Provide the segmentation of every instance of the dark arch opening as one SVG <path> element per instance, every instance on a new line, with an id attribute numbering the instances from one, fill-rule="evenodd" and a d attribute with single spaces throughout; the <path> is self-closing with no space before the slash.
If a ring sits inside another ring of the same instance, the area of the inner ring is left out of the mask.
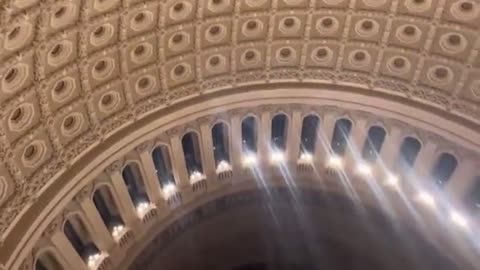
<path id="1" fill-rule="evenodd" d="M 128 191 L 131 200 L 135 206 L 139 205 L 141 203 L 145 202 L 149 202 L 146 192 L 145 186 L 143 180 L 142 175 L 138 166 L 136 163 L 130 163 L 123 169 L 122 174 L 123 179 Z"/>
<path id="2" fill-rule="evenodd" d="M 443 153 L 437 160 L 431 172 L 431 176 L 432 178 L 439 187 L 444 186 L 448 181 L 454 172 L 458 164 L 457 159 L 452 155 L 448 153 Z"/>
<path id="3" fill-rule="evenodd" d="M 35 263 L 35 270 L 62 270 L 64 269 L 55 257 L 54 255 L 49 252 L 44 252 L 40 255 L 39 255 Z"/>
<path id="4" fill-rule="evenodd" d="M 331 143 L 331 147 L 334 154 L 338 156 L 344 156 L 346 150 L 348 145 L 348 140 L 352 126 L 352 124 L 350 120 L 346 119 L 340 119 L 336 121 L 333 133 L 333 135 Z"/>
<path id="5" fill-rule="evenodd" d="M 274 151 L 279 151 L 281 152 L 285 151 L 286 145 L 287 132 L 288 120 L 287 116 L 284 114 L 278 114 L 273 117 L 273 118 L 271 122 L 272 127 L 271 134 L 271 146 Z"/>
<path id="6" fill-rule="evenodd" d="M 257 151 L 257 128 L 256 119 L 252 116 L 250 116 L 246 118 L 242 121 L 241 129 L 242 127 L 242 148 L 244 153 L 251 153 L 249 152 L 256 153 Z"/>
<path id="7" fill-rule="evenodd" d="M 396 163 L 395 170 L 402 174 L 408 174 L 414 165 L 419 152 L 421 148 L 421 142 L 415 138 L 411 137 L 406 137 L 403 141 L 401 145 L 399 155 Z"/>
<path id="8" fill-rule="evenodd" d="M 175 183 L 172 167 L 171 161 L 168 149 L 164 144 L 155 148 L 152 153 L 152 157 L 156 172 L 157 178 L 162 188 L 167 185 L 171 183 Z"/>
<path id="9" fill-rule="evenodd" d="M 385 130 L 382 127 L 378 126 L 373 126 L 369 128 L 367 137 L 362 150 L 362 157 L 365 161 L 370 162 L 374 162 L 377 158 L 383 144 L 386 134 Z"/>
<path id="10" fill-rule="evenodd" d="M 87 262 L 90 256 L 94 255 L 99 253 L 99 250 L 95 244 L 90 233 L 87 229 L 85 225 L 78 216 L 74 215 L 69 217 L 65 223 L 63 229 L 65 235 L 75 250 L 82 259 Z"/>
<path id="11" fill-rule="evenodd" d="M 188 174 L 191 175 L 196 172 L 203 173 L 202 163 L 201 156 L 199 140 L 198 135 L 194 132 L 189 132 L 183 136 L 182 141 L 182 147 L 184 152 L 184 156 Z"/>
<path id="12" fill-rule="evenodd" d="M 314 115 L 308 115 L 303 119 L 302 126 L 300 144 L 300 153 L 314 154 L 316 145 L 317 137 L 317 133 L 320 120 L 319 120 L 318 116 Z"/>
<path id="13" fill-rule="evenodd" d="M 104 224 L 109 230 L 111 232 L 113 232 L 115 227 L 121 225 L 125 225 L 120 215 L 120 212 L 113 196 L 110 190 L 107 186 L 102 186 L 95 191 L 93 197 L 93 201 L 96 208 Z"/>
<path id="14" fill-rule="evenodd" d="M 212 134 L 213 147 L 214 157 L 216 166 L 218 166 L 220 162 L 224 161 L 230 163 L 229 148 L 229 136 L 228 127 L 224 122 L 219 122 L 212 127 L 211 136 Z"/>

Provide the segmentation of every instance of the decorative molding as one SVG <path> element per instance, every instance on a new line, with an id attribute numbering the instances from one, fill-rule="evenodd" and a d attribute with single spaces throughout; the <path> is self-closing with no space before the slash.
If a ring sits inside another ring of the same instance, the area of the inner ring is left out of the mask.
<path id="1" fill-rule="evenodd" d="M 94 191 L 94 183 L 89 183 L 79 192 L 75 195 L 74 200 L 75 202 L 80 203 L 84 200 L 92 195 Z"/>
<path id="2" fill-rule="evenodd" d="M 44 238 L 48 238 L 56 232 L 62 230 L 62 227 L 65 220 L 65 214 L 63 211 L 63 213 L 59 215 L 52 221 L 50 223 L 44 231 L 43 230 L 42 237 Z"/>
<path id="3" fill-rule="evenodd" d="M 138 145 L 135 149 L 138 153 L 142 153 L 146 151 L 148 151 L 153 148 L 153 143 L 151 141 L 147 141 L 145 142 L 144 142 Z"/>
<path id="4" fill-rule="evenodd" d="M 122 160 L 117 160 L 108 166 L 105 170 L 108 174 L 110 174 L 121 171 L 122 168 L 124 164 L 124 161 Z"/>

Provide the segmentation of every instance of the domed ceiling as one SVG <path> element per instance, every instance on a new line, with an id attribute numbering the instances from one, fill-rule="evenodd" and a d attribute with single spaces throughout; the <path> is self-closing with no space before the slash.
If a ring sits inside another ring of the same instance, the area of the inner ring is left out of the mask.
<path id="1" fill-rule="evenodd" d="M 174 0 L 72 0 L 64 1 L 42 0 L 4 0 L 0 5 L 0 213 L 0 262 L 7 261 L 12 251 L 11 247 L 27 230 L 36 215 L 55 193 L 69 183 L 64 173 L 85 165 L 87 155 L 106 149 L 126 127 L 141 129 L 145 118 L 153 112 L 171 113 L 181 106 L 194 106 L 196 100 L 265 88 L 275 91 L 275 86 L 286 85 L 293 91 L 303 85 L 373 96 L 429 110 L 440 116 L 457 122 L 473 130 L 480 130 L 480 65 L 479 44 L 480 4 L 472 0 Z"/>

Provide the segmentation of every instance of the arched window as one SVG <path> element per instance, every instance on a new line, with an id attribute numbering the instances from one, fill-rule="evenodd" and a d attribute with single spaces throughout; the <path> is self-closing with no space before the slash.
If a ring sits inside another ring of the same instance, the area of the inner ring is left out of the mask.
<path id="1" fill-rule="evenodd" d="M 273 117 L 271 125 L 272 125 L 271 130 L 271 146 L 274 151 L 278 151 L 282 152 L 285 151 L 286 146 L 286 142 L 288 121 L 287 116 L 284 114 L 278 114 Z"/>
<path id="2" fill-rule="evenodd" d="M 51 270 L 45 266 L 40 260 L 37 260 L 35 264 L 35 270 Z"/>
<path id="3" fill-rule="evenodd" d="M 90 234 L 87 229 L 85 225 L 78 216 L 74 215 L 69 217 L 65 223 L 63 229 L 65 235 L 77 253 L 87 262 L 90 256 L 100 253 L 98 249 L 94 243 Z"/>
<path id="4" fill-rule="evenodd" d="M 112 232 L 114 231 L 116 227 L 124 224 L 120 216 L 120 213 L 117 206 L 112 193 L 111 193 L 109 188 L 106 186 L 102 186 L 94 192 L 93 201 L 100 216 L 106 227 Z"/>
<path id="5" fill-rule="evenodd" d="M 35 270 L 62 270 L 64 269 L 54 256 L 49 252 L 43 252 L 43 253 L 39 255 L 35 263 Z"/>
<path id="6" fill-rule="evenodd" d="M 162 188 L 167 185 L 171 183 L 175 183 L 175 179 L 174 179 L 170 156 L 167 146 L 161 145 L 154 149 L 152 153 L 152 157 L 156 172 L 157 178 Z"/>
<path id="7" fill-rule="evenodd" d="M 377 126 L 372 126 L 368 131 L 368 135 L 363 147 L 362 154 L 363 159 L 368 162 L 372 162 L 376 161 L 377 158 L 383 144 L 386 134 L 385 130 L 381 127 Z"/>
<path id="8" fill-rule="evenodd" d="M 132 162 L 125 167 L 122 172 L 123 179 L 128 191 L 130 197 L 135 206 L 139 205 L 140 203 L 149 202 L 148 198 L 146 194 L 146 191 L 143 180 L 142 175 L 138 166 L 136 163 Z"/>
<path id="9" fill-rule="evenodd" d="M 216 166 L 218 166 L 220 162 L 224 161 L 225 162 L 230 163 L 229 150 L 229 136 L 228 127 L 224 122 L 219 122 L 212 127 L 211 133 L 213 144 L 213 150 L 215 162 Z"/>
<path id="10" fill-rule="evenodd" d="M 474 180 L 473 184 L 466 197 L 466 204 L 468 209 L 475 214 L 480 214 L 480 176 L 476 176 Z"/>
<path id="11" fill-rule="evenodd" d="M 184 153 L 185 161 L 187 168 L 188 174 L 191 175 L 194 173 L 203 173 L 202 163 L 201 159 L 201 155 L 198 136 L 195 132 L 189 132 L 183 136 L 182 141 L 182 145 Z"/>
<path id="12" fill-rule="evenodd" d="M 331 147 L 334 154 L 338 156 L 343 156 L 345 153 L 348 144 L 348 140 L 352 126 L 352 124 L 350 120 L 346 119 L 340 119 L 336 121 L 335 125 L 332 139 L 331 143 Z"/>
<path id="13" fill-rule="evenodd" d="M 242 121 L 241 129 L 242 127 L 242 143 L 243 153 L 247 153 L 251 152 L 256 153 L 257 149 L 257 135 L 256 131 L 257 129 L 255 117 L 251 116 L 246 118 Z"/>
<path id="14" fill-rule="evenodd" d="M 418 154 L 421 148 L 421 143 L 416 138 L 410 137 L 406 137 L 401 144 L 399 156 L 397 159 L 396 166 L 396 170 L 398 170 L 403 174 L 407 172 L 412 168 L 414 164 Z"/>
<path id="15" fill-rule="evenodd" d="M 301 134 L 300 149 L 300 153 L 304 153 L 313 154 L 315 150 L 315 147 L 317 139 L 317 133 L 319 122 L 319 118 L 315 115 L 307 115 L 303 120 Z"/>
<path id="16" fill-rule="evenodd" d="M 431 178 L 440 186 L 442 186 L 449 180 L 456 168 L 458 163 L 456 158 L 452 155 L 448 153 L 444 153 L 440 155 L 440 156 L 437 160 L 431 172 Z"/>

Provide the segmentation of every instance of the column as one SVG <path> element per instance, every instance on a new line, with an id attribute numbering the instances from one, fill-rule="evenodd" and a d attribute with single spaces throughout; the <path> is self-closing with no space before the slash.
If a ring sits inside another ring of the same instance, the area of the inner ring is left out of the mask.
<path id="1" fill-rule="evenodd" d="M 105 251 L 109 251 L 114 244 L 115 244 L 111 235 L 98 212 L 96 207 L 93 202 L 91 198 L 86 197 L 79 203 L 81 208 L 86 218 L 86 222 L 88 222 L 93 230 L 95 244 L 97 244 L 100 250 Z"/>
<path id="2" fill-rule="evenodd" d="M 118 204 L 123 218 L 127 226 L 134 227 L 136 223 L 137 223 L 139 219 L 132 201 L 129 195 L 128 190 L 125 184 L 122 176 L 120 172 L 120 166 L 113 164 L 107 171 L 110 177 L 114 191 L 117 196 L 119 200 Z"/>
<path id="3" fill-rule="evenodd" d="M 379 154 L 379 157 L 376 162 L 376 166 L 377 170 L 391 170 L 395 164 L 403 138 L 401 129 L 397 127 L 392 127 L 389 132 L 386 136 L 383 144 Z"/>
<path id="4" fill-rule="evenodd" d="M 448 195 L 456 201 L 462 203 L 465 198 L 468 194 L 469 189 L 473 187 L 475 183 L 474 182 L 478 173 L 480 177 L 480 172 L 478 172 L 478 167 L 480 165 L 473 156 L 472 159 L 464 160 L 460 161 L 456 169 L 450 179 L 447 183 L 445 188 Z"/>
<path id="5" fill-rule="evenodd" d="M 257 155 L 259 156 L 259 160 L 263 163 L 268 163 L 270 159 L 270 154 L 271 126 L 271 115 L 269 111 L 263 111 L 261 114 L 260 118 L 260 122 L 258 126 L 258 142 L 257 150 L 258 148 Z"/>
<path id="6" fill-rule="evenodd" d="M 190 183 L 186 165 L 182 146 L 181 139 L 178 133 L 170 135 L 169 133 L 172 150 L 172 155 L 173 173 L 177 184 L 180 189 L 186 188 L 190 188 Z"/>
<path id="7" fill-rule="evenodd" d="M 437 152 L 437 145 L 429 140 L 423 142 L 422 148 L 420 150 L 415 161 L 414 166 L 414 170 L 413 170 L 415 178 L 421 181 L 426 181 L 429 183 L 433 183 L 430 177 L 430 173 L 432 168 L 437 160 L 438 156 L 436 152 Z"/>
<path id="8" fill-rule="evenodd" d="M 299 157 L 300 145 L 300 141 L 302 126 L 302 113 L 299 109 L 292 112 L 292 116 L 289 122 L 288 128 L 287 139 L 286 149 L 287 149 L 286 154 L 288 162 L 295 165 Z"/>
<path id="9" fill-rule="evenodd" d="M 202 161 L 204 173 L 207 179 L 208 185 L 210 187 L 214 186 L 218 183 L 216 180 L 216 169 L 214 156 L 213 149 L 213 143 L 211 130 L 210 125 L 210 118 L 205 119 L 201 119 L 204 121 L 200 121 L 201 140 L 202 156 Z"/>
<path id="10" fill-rule="evenodd" d="M 136 148 L 136 149 L 141 161 L 142 169 L 144 173 L 145 183 L 147 190 L 148 195 L 151 201 L 158 205 L 164 204 L 163 196 L 161 192 L 161 187 L 156 174 L 156 171 L 152 156 L 151 157 L 150 149 L 151 149 L 149 144 L 143 144 Z"/>
<path id="11" fill-rule="evenodd" d="M 178 189 L 181 193 L 183 202 L 186 203 L 193 198 L 193 192 L 190 181 L 185 160 L 184 155 L 181 139 L 178 131 L 174 130 L 166 134 L 170 136 L 170 140 L 172 151 L 171 156 L 172 158 L 173 172 L 176 182 Z"/>
<path id="12" fill-rule="evenodd" d="M 335 125 L 336 117 L 332 112 L 323 116 L 320 121 L 317 132 L 317 140 L 315 146 L 315 153 L 314 155 L 318 168 L 324 167 L 327 160 L 331 152 L 331 142 Z"/>
<path id="13" fill-rule="evenodd" d="M 51 237 L 52 242 L 59 254 L 68 265 L 67 269 L 88 270 L 88 268 L 86 264 L 80 256 L 73 247 L 70 242 L 65 235 L 62 230 L 56 230 Z"/>
<path id="14" fill-rule="evenodd" d="M 348 145 L 345 158 L 348 169 L 352 171 L 356 170 L 357 163 L 363 161 L 362 155 L 361 150 L 362 152 L 363 145 L 367 136 L 368 132 L 367 130 L 368 126 L 367 120 L 363 118 L 359 119 L 356 119 L 353 124 L 352 128 L 348 142 Z"/>
<path id="15" fill-rule="evenodd" d="M 230 157 L 232 169 L 234 174 L 238 174 L 242 172 L 242 158 L 243 154 L 242 147 L 242 138 L 241 121 L 239 113 L 232 113 L 233 115 L 231 119 L 231 123 L 230 124 L 231 128 L 230 135 L 231 133 L 230 143 L 231 147 L 230 152 Z"/>

